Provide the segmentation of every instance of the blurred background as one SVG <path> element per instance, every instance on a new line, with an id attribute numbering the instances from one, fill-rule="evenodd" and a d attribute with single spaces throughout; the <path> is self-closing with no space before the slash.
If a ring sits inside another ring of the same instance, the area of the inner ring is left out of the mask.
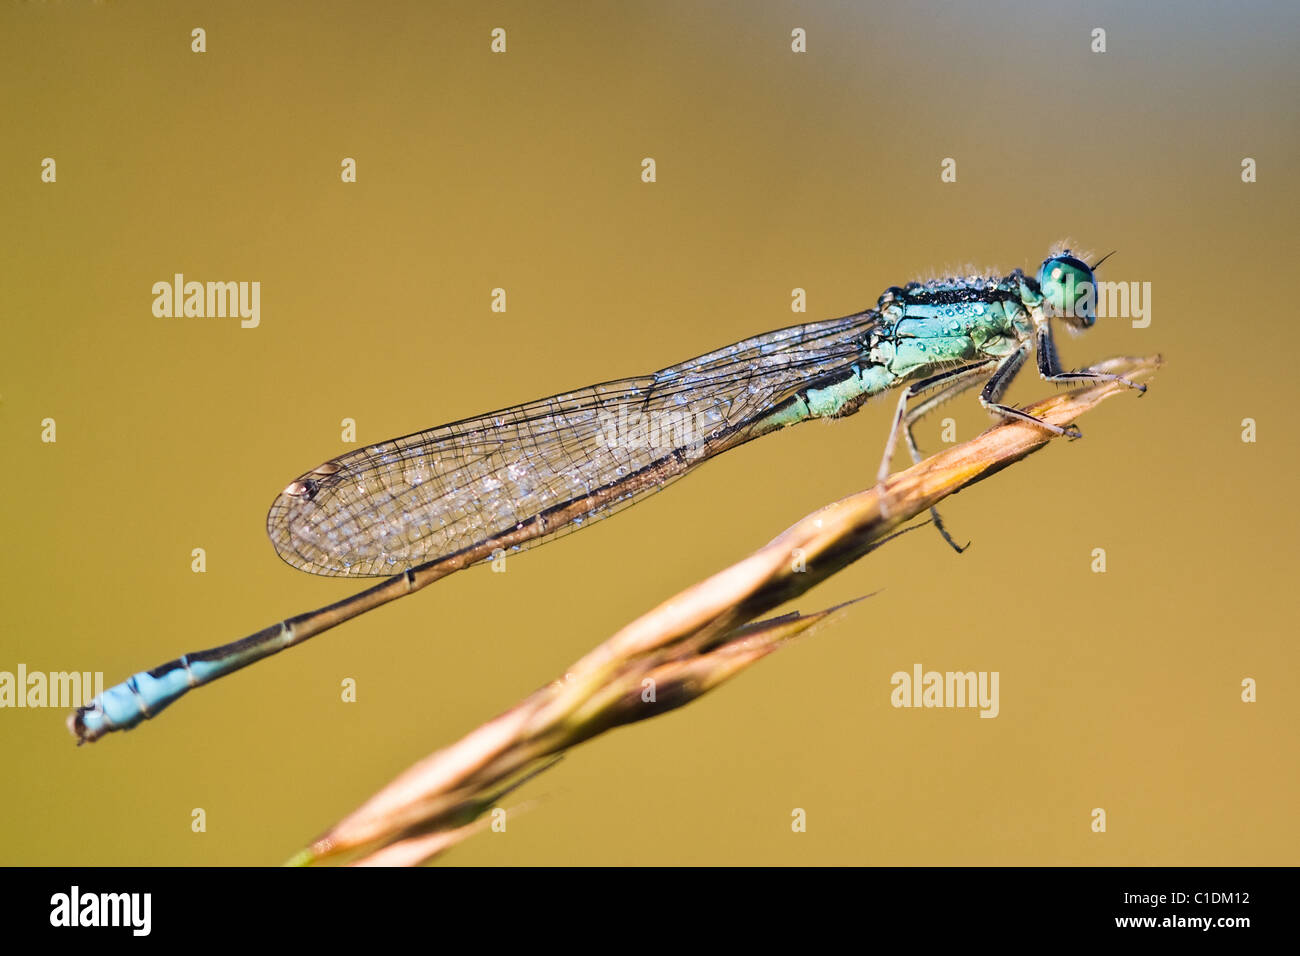
<path id="1" fill-rule="evenodd" d="M 448 864 L 1295 864 L 1299 842 L 1295 631 L 1297 374 L 1285 353 L 1296 248 L 1300 8 L 1290 3 L 658 3 L 13 4 L 0 9 L 0 272 L 3 282 L 0 671 L 102 670 L 106 683 L 340 598 L 363 583 L 311 577 L 283 565 L 264 536 L 264 514 L 278 490 L 308 467 L 344 451 L 340 421 L 353 418 L 362 444 L 598 381 L 650 371 L 770 329 L 867 308 L 887 286 L 955 271 L 1033 269 L 1059 240 L 1095 256 L 1117 249 L 1098 278 L 1152 284 L 1149 327 L 1114 318 L 1060 347 L 1069 368 L 1117 354 L 1165 354 L 1148 396 L 1115 398 L 1081 422 L 1083 432 L 951 500 L 943 512 L 965 556 L 927 530 L 890 544 L 800 600 L 805 611 L 879 591 L 840 620 L 686 709 L 595 739 L 518 794 L 541 805 L 450 853 Z M 9 864 L 277 864 L 415 760 L 507 708 L 638 614 L 760 545 L 807 512 L 871 483 L 893 399 L 832 425 L 806 424 L 731 452 L 615 519 L 511 559 L 504 575 L 479 566 L 198 692 L 138 729 L 77 749 L 58 709 L 0 709 L 0 860 Z M 1000 672 L 1001 714 L 892 708 L 890 674 L 924 668 Z M 153 316 L 154 282 L 187 279 L 261 281 L 261 324 Z M 917 433 L 934 450 L 944 416 L 965 440 L 989 424 L 972 395 L 947 406 Z M 1050 391 L 1029 371 L 1009 395 L 1020 404 Z M 790 313 L 793 288 L 807 289 L 808 314 Z M 357 183 L 340 182 L 343 158 L 356 159 Z M 191 572 L 192 548 L 206 549 L 207 573 Z M 507 289 L 508 312 L 490 311 L 495 287 Z M 642 158 L 656 159 L 657 182 L 641 182 Z M 1244 678 L 1258 681 L 1258 702 L 1241 702 Z M 807 811 L 807 833 L 791 833 L 793 809 Z M 57 182 L 41 182 L 43 158 L 56 159 Z M 1095 807 L 1107 810 L 1107 833 L 1090 830 Z M 344 679 L 357 681 L 357 703 L 340 702 Z M 44 418 L 57 421 L 57 443 L 41 442 Z M 490 52 L 495 27 L 506 30 L 507 52 Z"/>

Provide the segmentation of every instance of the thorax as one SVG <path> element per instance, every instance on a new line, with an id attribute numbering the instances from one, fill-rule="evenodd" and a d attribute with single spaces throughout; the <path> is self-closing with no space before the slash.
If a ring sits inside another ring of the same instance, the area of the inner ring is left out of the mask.
<path id="1" fill-rule="evenodd" d="M 1017 271 L 1006 277 L 978 276 L 942 279 L 890 288 L 881 296 L 877 306 L 881 320 L 866 343 L 869 361 L 895 381 L 927 374 L 952 365 L 1007 355 L 1032 333 L 1033 320 L 1022 300 L 1022 275 Z"/>

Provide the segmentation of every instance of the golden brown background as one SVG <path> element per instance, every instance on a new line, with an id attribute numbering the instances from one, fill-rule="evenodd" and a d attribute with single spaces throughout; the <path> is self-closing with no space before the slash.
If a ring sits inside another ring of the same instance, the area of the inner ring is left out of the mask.
<path id="1" fill-rule="evenodd" d="M 1083 422 L 1084 441 L 1058 444 L 947 504 L 949 526 L 975 547 L 959 558 L 927 530 L 891 544 L 798 602 L 806 611 L 879 590 L 846 617 L 687 709 L 595 740 L 525 789 L 542 804 L 447 857 L 455 864 L 1296 864 L 1297 835 L 1295 314 L 1300 12 L 1294 4 L 379 3 L 349 4 L 6 4 L 0 12 L 3 534 L 0 669 L 103 670 L 107 682 L 343 596 L 356 585 L 291 571 L 264 540 L 264 514 L 276 492 L 304 469 L 341 452 L 339 420 L 355 417 L 362 444 L 603 379 L 645 372 L 775 327 L 866 308 L 886 286 L 956 268 L 1035 269 L 1053 241 L 1069 238 L 1094 255 L 1117 249 L 1099 278 L 1153 283 L 1151 327 L 1112 320 L 1061 346 L 1066 364 L 1161 351 L 1169 362 L 1145 399 L 1118 397 Z M 0 861 L 29 864 L 267 864 L 279 862 L 409 764 L 513 703 L 635 615 L 759 545 L 807 511 L 865 486 L 874 474 L 892 400 L 832 426 L 807 425 L 744 447 L 618 518 L 511 560 L 504 576 L 479 567 L 199 692 L 135 731 L 76 749 L 57 710 L 0 710 Z M 892 709 L 888 677 L 914 665 L 1001 672 L 1001 715 Z M 235 320 L 154 318 L 150 285 L 178 271 L 193 279 L 262 281 L 262 327 L 243 331 Z M 971 397 L 947 408 L 966 438 L 988 422 Z M 1010 396 L 1028 402 L 1047 391 L 1029 372 Z M 788 310 L 793 287 L 810 291 L 807 317 Z M 489 30 L 507 28 L 508 54 L 489 53 Z M 358 159 L 359 183 L 339 182 L 342 157 Z M 338 702 L 343 678 L 359 681 L 359 703 Z M 790 52 L 791 28 L 808 30 L 808 54 Z M 39 182 L 44 156 L 58 160 L 58 184 Z M 1259 703 L 1239 701 L 1243 677 L 1259 681 Z M 508 289 L 508 313 L 488 310 L 493 287 Z M 1091 28 L 1107 29 L 1108 53 L 1090 53 Z M 640 182 L 642 157 L 658 160 L 658 183 Z M 207 548 L 208 573 L 190 573 L 193 547 Z M 1107 808 L 1108 833 L 1091 833 L 1089 812 Z M 58 444 L 40 443 L 44 417 L 58 420 Z M 207 29 L 208 53 L 189 51 L 193 27 Z M 1244 156 L 1258 160 L 1259 182 L 1240 182 Z M 808 833 L 791 834 L 792 808 L 808 811 Z M 958 182 L 940 183 L 942 158 L 957 159 Z M 1258 443 L 1240 441 L 1244 417 L 1258 420 Z M 207 810 L 207 833 L 190 832 L 192 808 Z M 1089 571 L 1095 547 L 1107 549 L 1108 573 Z"/>

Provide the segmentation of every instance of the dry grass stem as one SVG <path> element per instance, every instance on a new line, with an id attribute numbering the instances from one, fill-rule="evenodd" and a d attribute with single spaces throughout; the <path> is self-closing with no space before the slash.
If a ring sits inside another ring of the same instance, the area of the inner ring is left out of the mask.
<path id="1" fill-rule="evenodd" d="M 800 595 L 880 545 L 906 523 L 953 494 L 1044 447 L 1054 436 L 1028 423 L 1005 422 L 890 477 L 882 489 L 871 488 L 811 513 L 753 554 L 680 593 L 635 620 L 567 669 L 565 676 L 537 690 L 514 707 L 413 766 L 313 842 L 291 862 L 310 863 L 346 854 L 369 853 L 360 863 L 410 866 L 431 858 L 484 827 L 498 799 L 572 746 L 611 728 L 661 714 L 696 699 L 840 609 L 754 622 L 759 616 Z M 1057 426 L 1068 425 L 1104 400 L 1129 389 L 1113 382 L 1050 396 L 1025 410 Z M 1161 363 L 1159 357 L 1115 359 L 1096 367 L 1137 379 L 1151 376 Z"/>

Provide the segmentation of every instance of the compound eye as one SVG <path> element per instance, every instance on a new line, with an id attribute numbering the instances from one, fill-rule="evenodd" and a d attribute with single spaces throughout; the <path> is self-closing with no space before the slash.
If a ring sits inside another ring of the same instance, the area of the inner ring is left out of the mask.
<path id="1" fill-rule="evenodd" d="M 1044 310 L 1048 315 L 1061 316 L 1075 324 L 1086 326 L 1092 325 L 1095 320 L 1095 292 L 1093 271 L 1087 264 L 1068 254 L 1046 259 L 1039 270 L 1038 281 L 1044 300 Z"/>

